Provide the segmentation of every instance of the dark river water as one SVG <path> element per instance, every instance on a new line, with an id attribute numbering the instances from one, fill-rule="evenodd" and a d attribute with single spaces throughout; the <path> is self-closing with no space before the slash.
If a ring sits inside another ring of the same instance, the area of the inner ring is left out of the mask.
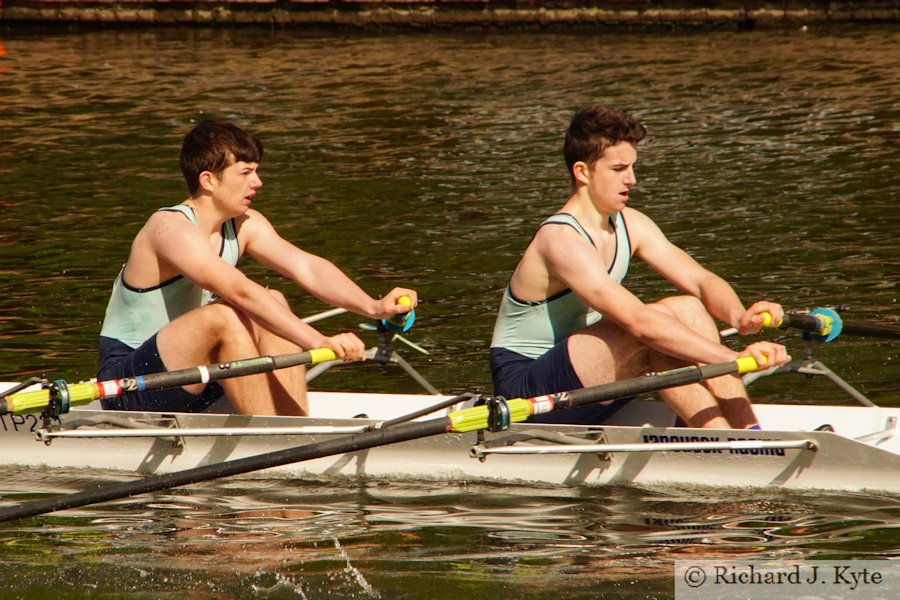
<path id="1" fill-rule="evenodd" d="M 574 108 L 602 100 L 629 109 L 647 124 L 631 203 L 657 220 L 671 239 L 731 281 L 745 301 L 773 298 L 790 310 L 843 305 L 846 319 L 899 324 L 900 144 L 900 30 L 888 27 L 831 30 L 661 34 L 440 34 L 343 36 L 257 29 L 186 29 L 47 33 L 6 31 L 0 44 L 0 380 L 17 380 L 37 373 L 75 381 L 94 375 L 97 337 L 109 289 L 137 229 L 154 209 L 185 199 L 177 158 L 181 138 L 195 121 L 213 115 L 236 120 L 264 139 L 263 188 L 254 201 L 288 239 L 335 262 L 375 295 L 397 284 L 414 286 L 422 299 L 410 339 L 430 353 L 403 350 L 405 357 L 442 392 L 490 390 L 487 349 L 499 294 L 536 224 L 565 201 L 568 183 L 561 154 L 562 135 Z M 64 590 L 66 597 L 152 598 L 187 592 L 198 598 L 672 598 L 673 561 L 683 558 L 900 558 L 900 497 L 887 495 L 707 489 L 539 488 L 477 484 L 235 479 L 0 526 L 0 598 L 41 598 Z M 813 347 L 814 354 L 880 405 L 900 405 L 898 343 L 859 337 Z M 38 472 L 6 467 L 0 479 L 0 503 L 84 488 L 122 475 L 93 472 Z M 321 389 L 419 391 L 398 370 L 365 366 L 332 371 L 314 382 Z M 845 401 L 828 382 L 785 375 L 756 384 L 754 400 L 797 403 Z M 328 308 L 248 261 L 246 272 L 285 293 L 301 316 Z M 672 291 L 639 265 L 628 275 L 631 288 L 648 301 Z M 805 350 L 799 334 L 768 331 L 798 356 Z M 360 319 L 345 315 L 320 324 L 325 332 L 357 326 Z"/>

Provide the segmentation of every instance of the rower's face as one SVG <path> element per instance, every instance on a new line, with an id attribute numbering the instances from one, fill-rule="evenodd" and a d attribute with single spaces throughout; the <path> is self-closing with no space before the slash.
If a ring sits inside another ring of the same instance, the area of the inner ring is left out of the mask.
<path id="1" fill-rule="evenodd" d="M 623 210 L 629 198 L 629 190 L 637 183 L 634 171 L 637 155 L 636 147 L 627 142 L 621 142 L 613 146 L 608 147 L 590 169 L 585 169 L 589 193 L 595 204 L 605 213 Z"/>
<path id="2" fill-rule="evenodd" d="M 251 204 L 257 190 L 263 186 L 258 171 L 259 163 L 238 161 L 232 163 L 222 171 L 221 176 L 214 176 L 215 186 L 215 193 L 229 205 L 234 204 L 237 211 L 244 212 Z"/>

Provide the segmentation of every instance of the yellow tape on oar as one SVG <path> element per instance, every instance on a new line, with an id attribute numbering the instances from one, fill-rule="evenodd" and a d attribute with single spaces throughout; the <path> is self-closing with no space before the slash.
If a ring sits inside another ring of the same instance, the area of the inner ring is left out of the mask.
<path id="1" fill-rule="evenodd" d="M 17 393 L 6 398 L 7 410 L 9 414 L 25 414 L 41 412 L 49 406 L 51 402 L 50 389 L 42 389 L 33 391 Z M 74 406 L 87 404 L 104 396 L 104 390 L 102 384 L 87 382 L 67 385 L 69 405 Z"/>
<path id="2" fill-rule="evenodd" d="M 489 429 L 489 408 L 483 405 L 454 411 L 448 416 L 452 425 L 451 430 L 459 433 Z M 532 415 L 532 401 L 520 398 L 507 401 L 510 422 L 522 422 Z"/>
<path id="3" fill-rule="evenodd" d="M 813 310 L 806 314 L 785 314 L 781 321 L 773 324 L 771 315 L 766 312 L 762 313 L 764 327 L 791 328 L 799 329 L 811 334 L 812 339 L 822 342 L 831 342 L 841 335 L 844 329 L 843 319 L 835 309 L 821 307 Z"/>
<path id="4" fill-rule="evenodd" d="M 501 402 L 498 407 L 496 399 L 493 405 L 488 404 L 455 411 L 448 416 L 451 424 L 450 431 L 462 433 L 472 431 L 505 429 L 509 423 L 523 422 L 533 415 L 619 398 L 716 377 L 738 373 L 743 374 L 758 370 L 762 366 L 751 356 L 738 358 L 734 361 L 709 365 L 684 367 L 646 376 L 555 394 L 538 396 L 528 399 L 518 398 Z M 767 363 L 763 357 L 762 365 Z M 492 417 L 498 422 L 492 423 Z"/>
<path id="5" fill-rule="evenodd" d="M 811 311 L 809 316 L 815 319 L 818 326 L 818 330 L 812 338 L 822 342 L 830 342 L 836 339 L 843 332 L 843 321 L 839 313 L 835 310 L 828 308 L 820 307 Z"/>

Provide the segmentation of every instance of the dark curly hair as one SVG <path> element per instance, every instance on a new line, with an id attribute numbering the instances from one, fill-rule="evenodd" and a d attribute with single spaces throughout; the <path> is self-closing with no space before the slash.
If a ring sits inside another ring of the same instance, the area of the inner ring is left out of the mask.
<path id="1" fill-rule="evenodd" d="M 567 167 L 571 177 L 574 164 L 579 161 L 584 162 L 591 168 L 607 148 L 623 141 L 636 145 L 646 136 L 646 129 L 633 115 L 602 104 L 594 106 L 578 110 L 573 117 L 566 133 L 563 152 Z"/>
<path id="2" fill-rule="evenodd" d="M 259 163 L 263 154 L 263 146 L 261 141 L 235 124 L 226 121 L 210 120 L 198 124 L 185 137 L 182 145 L 180 160 L 182 172 L 192 196 L 199 190 L 199 175 L 205 171 L 209 171 L 219 176 L 226 167 L 238 161 Z"/>

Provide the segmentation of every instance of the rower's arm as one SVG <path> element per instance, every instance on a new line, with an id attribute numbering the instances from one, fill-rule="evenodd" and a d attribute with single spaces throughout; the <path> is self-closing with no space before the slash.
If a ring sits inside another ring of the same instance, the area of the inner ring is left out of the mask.
<path id="1" fill-rule="evenodd" d="M 747 309 L 731 285 L 721 277 L 707 269 L 686 252 L 670 242 L 654 222 L 638 211 L 628 209 L 629 232 L 635 231 L 632 240 L 635 254 L 678 289 L 699 299 L 712 316 L 737 328 L 742 334 L 755 333 L 762 327 L 766 311 L 780 321 L 783 311 L 779 304 L 766 301 L 757 302 Z"/>
<path id="2" fill-rule="evenodd" d="M 390 317 L 399 313 L 404 313 L 417 304 L 417 297 L 415 291 L 404 288 L 395 288 L 379 299 L 374 299 L 332 262 L 301 249 L 282 238 L 268 220 L 253 210 L 248 220 L 242 224 L 242 234 L 245 234 L 247 252 L 262 264 L 289 278 L 318 299 L 328 304 L 342 308 L 354 313 L 377 319 Z M 407 296 L 411 301 L 409 308 L 398 301 L 401 296 Z"/>
<path id="3" fill-rule="evenodd" d="M 735 360 L 737 353 L 696 333 L 670 315 L 646 305 L 624 287 L 609 276 L 596 249 L 584 241 L 575 231 L 569 232 L 562 228 L 554 228 L 556 231 L 539 232 L 534 241 L 545 261 L 552 276 L 559 279 L 588 305 L 602 314 L 604 319 L 610 319 L 640 341 L 662 353 L 689 361 L 712 363 Z"/>
<path id="4" fill-rule="evenodd" d="M 326 337 L 297 317 L 262 286 L 248 278 L 244 273 L 222 260 L 210 245 L 209 241 L 198 228 L 185 219 L 161 218 L 148 231 L 148 239 L 156 256 L 173 267 L 176 272 L 189 279 L 196 285 L 213 293 L 246 313 L 268 330 L 305 348 L 320 348 L 325 343 Z"/>

